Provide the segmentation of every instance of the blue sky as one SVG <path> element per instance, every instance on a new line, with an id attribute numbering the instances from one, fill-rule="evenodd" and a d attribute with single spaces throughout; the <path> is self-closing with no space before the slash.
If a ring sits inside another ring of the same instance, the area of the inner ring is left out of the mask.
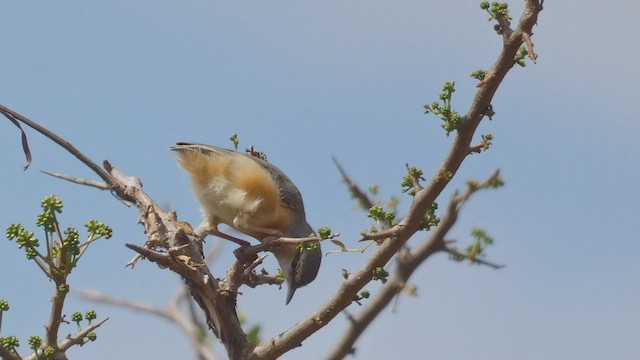
<path id="1" fill-rule="evenodd" d="M 0 15 L 0 38 L 2 42 L 0 102 L 65 137 L 97 162 L 105 158 L 127 173 L 141 178 L 149 195 L 195 225 L 201 218 L 185 177 L 166 148 L 177 141 L 198 141 L 227 147 L 230 134 L 238 132 L 242 146 L 255 145 L 296 182 L 304 197 L 309 222 L 315 227 L 330 225 L 351 246 L 370 221 L 352 203 L 329 157 L 336 156 L 360 185 L 379 184 L 382 197 L 400 196 L 402 213 L 411 200 L 399 193 L 405 162 L 423 168 L 428 176 L 437 169 L 452 139 L 445 137 L 436 118 L 423 115 L 422 104 L 435 100 L 444 81 L 457 81 L 453 106 L 463 112 L 473 96 L 475 82 L 467 75 L 494 62 L 501 43 L 476 2 L 370 1 L 278 2 L 148 1 L 4 1 Z M 508 266 L 498 271 L 448 261 L 445 255 L 434 256 L 410 280 L 419 286 L 419 298 L 402 297 L 395 312 L 386 310 L 357 344 L 358 359 L 541 359 L 637 359 L 640 355 L 637 305 L 640 301 L 640 249 L 638 141 L 640 126 L 635 118 L 640 56 L 632 41 L 640 31 L 636 16 L 640 6 L 631 1 L 616 1 L 599 8 L 576 0 L 546 3 L 534 32 L 538 64 L 512 70 L 494 98 L 495 120 L 482 123 L 479 133 L 493 132 L 495 143 L 488 152 L 470 157 L 440 199 L 441 204 L 469 178 L 483 179 L 500 167 L 507 186 L 474 197 L 450 235 L 464 245 L 473 226 L 481 226 L 496 239 L 488 258 Z M 81 177 L 96 178 L 75 159 L 33 131 L 28 131 L 34 159 L 31 169 L 23 173 L 19 133 L 7 120 L 0 127 L 0 162 L 4 171 L 0 222 L 3 228 L 12 222 L 32 224 L 42 198 L 53 192 L 65 201 L 64 225 L 81 225 L 89 218 L 101 219 L 114 227 L 115 237 L 95 244 L 71 279 L 71 284 L 162 306 L 177 290 L 179 278 L 144 261 L 133 270 L 122 267 L 134 255 L 122 245 L 127 242 L 142 244 L 145 238 L 135 210 L 126 208 L 108 194 L 47 177 L 37 170 L 49 170 Z M 67 311 L 96 308 L 99 315 L 112 317 L 98 332 L 98 341 L 69 354 L 75 359 L 191 358 L 189 344 L 173 326 L 155 318 L 69 299 Z M 342 254 L 325 257 L 318 280 L 299 291 L 290 306 L 284 307 L 285 293 L 273 287 L 246 289 L 238 304 L 252 322 L 262 323 L 265 337 L 282 332 L 333 294 L 341 280 L 340 268 L 355 270 L 367 255 Z M 3 333 L 19 334 L 25 349 L 27 336 L 43 331 L 52 287 L 10 242 L 0 240 L 0 297 L 10 300 L 13 309 L 3 318 Z M 283 359 L 319 358 L 340 336 L 346 324 L 340 317 Z M 220 275 L 232 259 L 230 244 L 213 268 Z M 519 1 L 511 4 L 514 18 L 522 8 Z M 417 234 L 412 245 L 427 234 Z"/>

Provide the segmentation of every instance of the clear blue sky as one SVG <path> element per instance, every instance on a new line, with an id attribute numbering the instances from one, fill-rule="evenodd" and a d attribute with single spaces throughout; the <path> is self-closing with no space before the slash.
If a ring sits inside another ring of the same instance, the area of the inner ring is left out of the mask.
<path id="1" fill-rule="evenodd" d="M 383 1 L 261 2 L 167 1 L 26 1 L 3 2 L 0 14 L 0 38 L 2 43 L 0 101 L 63 136 L 97 161 L 107 159 L 127 173 L 141 178 L 149 194 L 195 225 L 201 218 L 185 177 L 166 148 L 177 141 L 195 141 L 225 146 L 231 133 L 238 132 L 243 145 L 255 145 L 296 182 L 303 195 L 312 226 L 330 225 L 351 246 L 370 221 L 353 205 L 329 157 L 334 154 L 362 186 L 378 183 L 384 196 L 400 195 L 402 212 L 411 200 L 400 194 L 399 184 L 407 162 L 433 174 L 452 140 L 444 136 L 437 119 L 422 114 L 422 104 L 435 100 L 444 81 L 458 82 L 453 105 L 463 113 L 475 90 L 471 71 L 491 66 L 501 45 L 477 2 Z M 604 359 L 630 360 L 640 358 L 640 247 L 638 142 L 640 127 L 636 114 L 640 56 L 633 42 L 640 31 L 636 17 L 640 4 L 621 0 L 596 7 L 577 0 L 547 3 L 534 30 L 538 64 L 512 70 L 495 97 L 495 120 L 481 124 L 480 133 L 494 133 L 494 146 L 486 153 L 468 158 L 452 184 L 459 189 L 468 178 L 483 179 L 499 167 L 507 183 L 503 189 L 478 195 L 464 211 L 451 236 L 464 245 L 473 226 L 482 226 L 496 239 L 488 258 L 508 265 L 500 271 L 451 262 L 443 255 L 433 257 L 410 281 L 419 286 L 419 298 L 400 298 L 396 311 L 386 310 L 358 343 L 358 359 Z M 33 131 L 28 131 L 35 162 L 25 173 L 18 131 L 7 121 L 0 122 L 2 180 L 1 228 L 12 222 L 32 224 L 43 196 L 54 192 L 66 202 L 63 224 L 79 226 L 92 216 L 113 225 L 115 238 L 95 244 L 71 279 L 71 285 L 164 306 L 181 282 L 176 276 L 145 261 L 133 270 L 122 267 L 134 255 L 122 245 L 146 240 L 134 209 L 127 209 L 107 193 L 49 178 L 37 170 L 49 170 L 81 177 L 96 178 L 75 159 Z M 189 344 L 175 328 L 162 320 L 70 299 L 66 311 L 96 308 L 99 315 L 112 317 L 98 332 L 98 341 L 69 354 L 73 359 L 191 359 Z M 326 257 L 318 279 L 284 307 L 285 293 L 273 287 L 246 289 L 238 304 L 252 322 L 263 323 L 265 336 L 277 335 L 327 299 L 341 281 L 340 268 L 356 269 L 366 256 L 343 254 Z M 52 287 L 10 242 L 0 240 L 0 297 L 10 300 L 13 309 L 5 315 L 2 334 L 18 334 L 25 349 L 27 336 L 43 332 Z M 284 359 L 314 359 L 325 353 L 346 326 L 342 315 Z M 230 245 L 214 268 L 220 275 L 232 258 Z M 511 3 L 514 17 L 520 16 L 521 0 Z M 452 186 L 439 200 L 444 205 L 453 190 Z M 266 266 L 276 269 L 273 258 Z"/>

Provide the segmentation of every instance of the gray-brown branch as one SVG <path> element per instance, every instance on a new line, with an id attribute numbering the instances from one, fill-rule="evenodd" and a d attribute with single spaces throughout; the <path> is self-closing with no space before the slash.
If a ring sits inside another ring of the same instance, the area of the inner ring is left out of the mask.
<path id="1" fill-rule="evenodd" d="M 451 199 L 443 217 L 438 225 L 427 239 L 414 249 L 400 252 L 396 258 L 396 270 L 376 295 L 372 297 L 362 311 L 354 316 L 350 316 L 348 329 L 341 337 L 339 341 L 327 355 L 325 360 L 339 360 L 355 352 L 354 344 L 364 331 L 386 307 L 390 304 L 394 297 L 398 296 L 405 287 L 409 279 L 418 267 L 432 255 L 439 252 L 449 252 L 445 241 L 445 237 L 457 221 L 461 209 L 471 196 L 478 191 L 490 187 L 491 182 L 499 176 L 499 172 L 497 171 L 484 182 L 473 188 L 469 188 L 461 195 L 454 195 Z"/>
<path id="2" fill-rule="evenodd" d="M 404 245 L 408 240 L 420 227 L 424 216 L 438 196 L 450 181 L 466 157 L 475 131 L 489 106 L 498 87 L 508 72 L 513 66 L 515 57 L 524 40 L 524 34 L 530 35 L 542 5 L 536 0 L 527 0 L 526 5 L 517 27 L 510 36 L 505 38 L 503 48 L 496 62 L 487 74 L 484 85 L 478 89 L 470 109 L 464 117 L 450 150 L 442 166 L 424 189 L 416 193 L 409 212 L 398 225 L 377 235 L 376 238 L 389 237 L 377 250 L 362 268 L 350 275 L 337 292 L 323 305 L 309 316 L 299 322 L 283 334 L 275 337 L 257 346 L 254 352 L 254 358 L 276 358 L 291 349 L 300 345 L 304 340 L 323 327 L 349 305 L 363 287 L 372 280 L 372 275 L 375 268 L 386 264 Z M 448 173 L 452 176 L 441 176 Z"/>

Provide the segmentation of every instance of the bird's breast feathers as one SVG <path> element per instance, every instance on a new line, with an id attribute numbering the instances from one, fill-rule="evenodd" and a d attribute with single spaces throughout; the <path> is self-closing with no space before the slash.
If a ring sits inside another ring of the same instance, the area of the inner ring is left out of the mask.
<path id="1" fill-rule="evenodd" d="M 195 195 L 209 221 L 221 222 L 238 229 L 244 224 L 250 223 L 259 226 L 287 231 L 291 224 L 289 213 L 290 209 L 283 206 L 279 189 L 270 173 L 255 161 L 242 154 L 221 156 L 216 154 L 190 151 L 179 154 L 178 159 L 180 166 L 190 174 Z"/>

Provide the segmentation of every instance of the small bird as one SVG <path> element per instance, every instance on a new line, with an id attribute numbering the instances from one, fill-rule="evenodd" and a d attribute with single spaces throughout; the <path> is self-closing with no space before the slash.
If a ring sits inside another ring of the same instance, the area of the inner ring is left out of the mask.
<path id="1" fill-rule="evenodd" d="M 248 247 L 249 243 L 218 231 L 217 225 L 223 223 L 264 243 L 281 237 L 304 238 L 316 234 L 307 222 L 302 198 L 298 189 L 286 175 L 276 167 L 263 159 L 236 151 L 202 144 L 180 142 L 169 149 L 176 153 L 178 165 L 190 175 L 195 196 L 202 207 L 205 217 L 205 226 L 209 233 Z M 322 258 L 319 242 L 317 249 L 301 249 L 297 244 L 279 244 L 271 250 L 277 259 L 288 285 L 286 304 L 290 302 L 297 289 L 310 283 L 316 278 Z"/>

